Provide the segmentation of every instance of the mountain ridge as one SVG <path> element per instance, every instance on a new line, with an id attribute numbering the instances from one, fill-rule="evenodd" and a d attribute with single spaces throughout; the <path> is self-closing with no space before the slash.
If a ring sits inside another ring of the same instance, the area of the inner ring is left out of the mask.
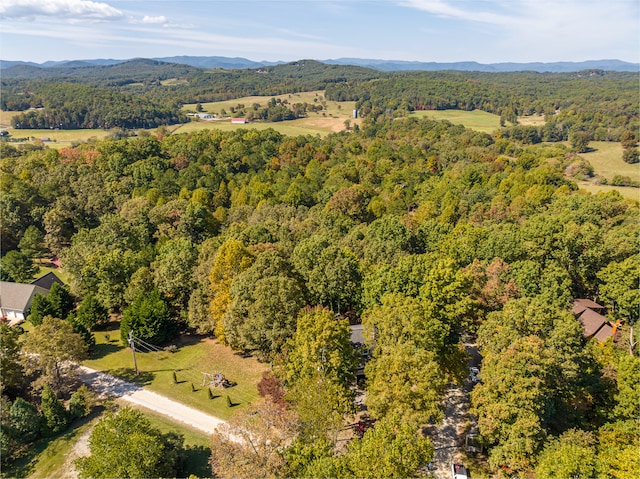
<path id="1" fill-rule="evenodd" d="M 383 71 L 465 71 L 498 72 L 530 71 L 560 73 L 575 72 L 592 69 L 616 71 L 640 71 L 640 64 L 630 63 L 615 59 L 592 60 L 577 62 L 512 62 L 490 63 L 486 64 L 473 61 L 451 62 L 430 62 L 351 58 L 317 60 L 324 64 L 361 66 Z M 232 69 L 252 69 L 289 63 L 282 61 L 271 62 L 267 61 L 255 61 L 239 57 L 203 56 L 184 56 L 155 57 L 150 60 L 187 65 L 199 68 L 209 69 L 213 68 Z M 0 60 L 0 70 L 6 70 L 15 66 L 41 68 L 60 68 L 100 66 L 112 65 L 127 62 L 134 59 L 119 60 L 111 59 L 89 59 L 83 60 L 48 61 L 40 64 L 31 62 Z"/>

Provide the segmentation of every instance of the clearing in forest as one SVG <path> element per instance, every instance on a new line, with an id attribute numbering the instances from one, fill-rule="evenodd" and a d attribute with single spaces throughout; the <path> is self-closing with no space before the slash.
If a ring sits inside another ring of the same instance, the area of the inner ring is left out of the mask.
<path id="1" fill-rule="evenodd" d="M 109 327 L 94 333 L 96 340 L 95 351 L 90 359 L 82 363 L 89 367 L 133 382 L 166 397 L 222 419 L 229 419 L 238 408 L 258 399 L 257 384 L 268 366 L 251 357 L 244 357 L 215 340 L 198 336 L 182 336 L 174 342 L 176 346 L 174 353 L 170 348 L 156 352 L 139 350 L 136 354 L 139 376 L 135 376 L 131 349 L 122 345 L 120 340 L 119 323 L 113 322 Z M 210 398 L 207 385 L 202 386 L 203 373 L 222 373 L 227 380 L 235 384 L 227 388 L 211 388 L 214 398 Z M 229 408 L 226 398 L 228 394 L 233 406 Z M 177 383 L 172 379 L 175 371 Z"/>

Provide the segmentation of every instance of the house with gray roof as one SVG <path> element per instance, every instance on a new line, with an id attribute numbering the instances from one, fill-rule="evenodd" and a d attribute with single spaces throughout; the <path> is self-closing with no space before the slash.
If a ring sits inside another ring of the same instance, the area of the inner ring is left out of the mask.
<path id="1" fill-rule="evenodd" d="M 49 293 L 49 290 L 33 284 L 25 284 L 2 281 L 0 284 L 0 313 L 3 321 L 8 321 L 10 325 L 15 325 L 25 320 L 34 297 L 38 294 L 45 296 Z"/>
<path id="2" fill-rule="evenodd" d="M 2 321 L 8 321 L 11 326 L 19 323 L 25 320 L 34 297 L 38 294 L 46 296 L 54 283 L 64 286 L 63 282 L 52 271 L 35 280 L 30 284 L 0 281 L 0 317 Z"/>

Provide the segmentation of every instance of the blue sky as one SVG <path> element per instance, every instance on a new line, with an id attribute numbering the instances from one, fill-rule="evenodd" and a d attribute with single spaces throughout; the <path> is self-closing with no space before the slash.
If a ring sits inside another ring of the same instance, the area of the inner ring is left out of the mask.
<path id="1" fill-rule="evenodd" d="M 321 60 L 347 57 L 444 62 L 463 61 L 493 62 L 568 61 L 611 59 L 640 62 L 640 2 L 636 0 L 249 0 L 104 0 L 3 0 L 0 4 L 0 59 L 34 61 L 110 58 L 159 57 L 181 55 L 243 57 L 253 60 L 286 61 L 308 58 Z"/>

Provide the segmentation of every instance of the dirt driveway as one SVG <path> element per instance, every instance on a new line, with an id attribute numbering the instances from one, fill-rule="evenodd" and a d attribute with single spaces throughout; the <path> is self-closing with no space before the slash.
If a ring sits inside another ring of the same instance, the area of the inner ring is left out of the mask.
<path id="1" fill-rule="evenodd" d="M 165 397 L 136 385 L 84 366 L 80 366 L 79 373 L 81 380 L 101 395 L 109 397 L 116 397 L 133 404 L 141 406 L 170 417 L 175 420 L 186 424 L 208 434 L 213 434 L 217 426 L 225 423 L 225 421 Z"/>

